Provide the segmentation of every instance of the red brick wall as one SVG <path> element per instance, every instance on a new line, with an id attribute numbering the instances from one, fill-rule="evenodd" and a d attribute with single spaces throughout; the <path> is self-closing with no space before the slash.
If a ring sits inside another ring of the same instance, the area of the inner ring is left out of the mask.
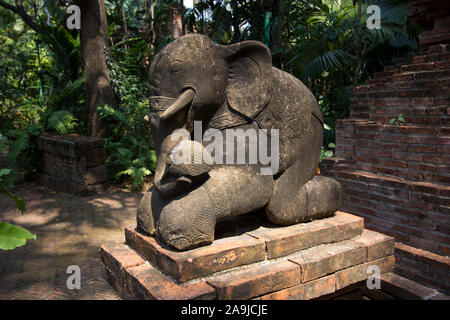
<path id="1" fill-rule="evenodd" d="M 411 247 L 413 251 L 423 249 L 426 254 L 414 253 L 414 260 L 407 251 L 398 249 L 396 270 L 403 275 L 445 291 L 450 291 L 450 278 L 442 275 L 445 268 L 450 274 L 450 263 L 439 269 L 436 261 L 450 257 L 450 65 L 450 45 L 429 46 L 425 55 L 408 58 L 398 59 L 395 65 L 387 67 L 364 85 L 353 87 L 350 110 L 350 118 L 336 122 L 336 158 L 326 159 L 321 165 L 321 174 L 336 178 L 342 185 L 342 210 L 364 217 L 366 227 L 395 237 L 396 241 Z M 405 121 L 399 125 L 389 124 L 391 118 L 396 118 L 403 113 Z M 424 262 L 434 258 L 438 259 L 432 263 Z"/>

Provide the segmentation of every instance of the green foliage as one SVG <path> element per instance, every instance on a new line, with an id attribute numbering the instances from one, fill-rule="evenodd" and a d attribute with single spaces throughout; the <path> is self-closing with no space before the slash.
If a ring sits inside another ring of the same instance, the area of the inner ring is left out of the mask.
<path id="1" fill-rule="evenodd" d="M 5 138 L 1 140 L 3 150 L 8 151 L 7 163 L 14 170 L 8 177 L 8 184 L 12 184 L 17 173 L 22 170 L 26 175 L 34 170 L 36 163 L 35 147 L 34 138 L 46 130 L 53 130 L 62 134 L 75 132 L 80 133 L 86 133 L 84 105 L 83 82 L 81 75 L 81 59 L 79 39 L 68 31 L 65 27 L 65 9 L 48 3 L 51 15 L 50 26 L 38 20 L 39 25 L 45 32 L 39 36 L 28 28 L 22 19 L 8 10 L 0 8 L 0 61 L 0 73 L 6 77 L 0 77 L 0 134 Z M 42 17 L 47 19 L 47 14 Z"/>
<path id="2" fill-rule="evenodd" d="M 392 62 L 393 58 L 416 53 L 419 29 L 406 17 L 406 0 L 282 0 L 282 48 L 274 49 L 272 40 L 271 46 L 274 65 L 302 80 L 311 90 L 317 99 L 324 118 L 324 146 L 321 159 L 330 155 L 334 149 L 328 146 L 335 141 L 335 121 L 348 116 L 351 86 L 363 82 Z M 20 169 L 30 172 L 35 168 L 34 137 L 47 129 L 63 134 L 74 133 L 87 134 L 87 123 L 83 85 L 79 32 L 65 28 L 66 6 L 56 1 L 45 1 L 38 10 L 36 22 L 45 32 L 40 36 L 28 28 L 21 18 L 9 10 L 0 8 L 0 75 L 0 101 L 0 150 L 9 152 L 8 161 L 12 171 L 8 176 L 8 183 L 12 182 L 15 173 Z M 110 123 L 111 132 L 105 145 L 109 153 L 108 166 L 113 178 L 119 181 L 129 176 L 136 186 L 154 170 L 156 160 L 149 127 L 143 120 L 148 108 L 147 95 L 147 69 L 155 53 L 173 39 L 168 29 L 173 7 L 180 7 L 180 0 L 152 0 L 154 16 L 151 21 L 148 1 L 126 0 L 105 1 L 108 23 L 108 32 L 111 46 L 107 53 L 112 84 L 121 103 L 117 110 L 105 105 L 98 108 L 102 118 Z M 184 24 L 189 31 L 207 34 L 217 44 L 230 44 L 245 40 L 264 41 L 264 29 L 267 13 L 261 0 L 204 0 L 196 2 L 193 8 L 184 11 Z M 372 3 L 381 7 L 381 30 L 366 28 L 366 7 Z M 269 33 L 272 38 L 278 18 L 272 13 Z M 23 2 L 33 17 L 32 2 Z M 392 123 L 398 125 L 405 121 L 396 118 Z"/>
<path id="3" fill-rule="evenodd" d="M 389 122 L 389 124 L 393 124 L 397 126 L 403 125 L 405 121 L 404 118 L 403 114 L 398 114 L 400 115 L 396 118 L 391 118 Z"/>
<path id="4" fill-rule="evenodd" d="M 51 114 L 48 120 L 47 129 L 51 131 L 52 130 L 56 131 L 62 135 L 66 135 L 75 132 L 76 124 L 77 126 L 77 121 L 71 113 L 65 110 L 59 110 L 61 111 L 56 111 Z"/>
<path id="5" fill-rule="evenodd" d="M 27 230 L 19 226 L 14 225 L 4 222 L 0 221 L 0 250 L 11 250 L 17 247 L 22 246 L 26 244 L 27 240 L 32 239 L 36 240 L 36 235 L 32 234 Z M 7 187 L 5 178 L 11 174 L 12 170 L 4 168 L 0 170 L 0 188 L 15 202 L 17 207 L 22 213 L 26 211 L 25 204 L 23 200 L 11 192 Z"/>
<path id="6" fill-rule="evenodd" d="M 5 178 L 6 177 L 10 175 L 12 171 L 12 169 L 4 168 L 0 170 L 0 188 L 15 202 L 17 207 L 22 213 L 26 211 L 25 204 L 25 202 L 10 191 L 6 185 L 7 181 L 8 180 L 4 180 Z"/>
<path id="7" fill-rule="evenodd" d="M 110 136 L 106 138 L 105 147 L 110 156 L 107 161 L 109 172 L 113 179 L 120 181 L 125 175 L 131 177 L 134 186 L 140 185 L 145 177 L 154 172 L 156 164 L 156 155 L 153 149 L 149 125 L 143 120 L 148 111 L 147 84 L 146 75 L 147 71 L 141 62 L 152 53 L 146 42 L 138 38 L 132 38 L 127 40 L 128 50 L 126 50 L 119 44 L 111 47 L 111 54 L 108 58 L 108 64 L 110 68 L 111 82 L 122 103 L 117 110 L 107 105 L 102 105 L 97 108 L 102 118 L 110 123 Z"/>
<path id="8" fill-rule="evenodd" d="M 334 151 L 333 151 L 335 148 L 336 147 L 334 143 L 329 143 L 328 146 L 328 148 L 325 148 L 323 145 L 322 147 L 320 155 L 319 162 L 320 163 L 324 160 L 322 159 L 333 157 L 334 155 Z"/>

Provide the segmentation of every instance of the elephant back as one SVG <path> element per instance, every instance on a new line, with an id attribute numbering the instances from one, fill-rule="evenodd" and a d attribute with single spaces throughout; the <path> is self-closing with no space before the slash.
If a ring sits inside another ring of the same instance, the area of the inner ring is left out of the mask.
<path id="1" fill-rule="evenodd" d="M 262 128 L 269 130 L 274 129 L 279 129 L 279 151 L 280 155 L 279 170 L 277 174 L 280 174 L 296 160 L 301 152 L 306 152 L 305 138 L 312 131 L 311 121 L 318 121 L 323 122 L 321 113 L 319 107 L 315 98 L 309 89 L 299 80 L 288 73 L 273 67 L 274 76 L 272 86 L 272 94 L 270 102 L 264 110 L 257 115 L 256 119 Z"/>

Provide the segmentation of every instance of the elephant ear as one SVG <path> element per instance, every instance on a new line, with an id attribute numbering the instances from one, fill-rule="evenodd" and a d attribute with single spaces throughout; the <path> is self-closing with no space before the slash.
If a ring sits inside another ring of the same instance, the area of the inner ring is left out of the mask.
<path id="1" fill-rule="evenodd" d="M 248 120 L 253 120 L 260 111 L 268 104 L 271 95 L 273 74 L 272 67 L 272 58 L 269 49 L 261 43 L 256 41 L 246 41 L 225 47 L 225 59 L 229 64 L 229 74 L 226 92 L 229 105 L 232 109 Z"/>

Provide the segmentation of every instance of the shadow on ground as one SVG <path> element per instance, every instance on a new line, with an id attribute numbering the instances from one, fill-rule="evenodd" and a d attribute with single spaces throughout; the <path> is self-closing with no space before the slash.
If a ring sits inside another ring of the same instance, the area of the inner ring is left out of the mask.
<path id="1" fill-rule="evenodd" d="M 16 208 L 14 202 L 4 194 L 0 194 L 0 220 L 20 225 L 37 235 L 37 240 L 30 240 L 26 246 L 10 251 L 0 251 L 0 299 L 119 299 L 112 288 L 103 278 L 98 252 L 99 246 L 107 242 L 124 242 L 123 227 L 134 224 L 137 205 L 143 193 L 112 190 L 86 197 L 82 197 L 54 192 L 30 182 L 24 182 L 14 192 L 25 200 L 27 211 L 23 214 Z M 68 290 L 66 283 L 67 279 L 70 275 L 65 272 L 70 265 L 78 265 L 81 270 L 81 290 Z"/>

